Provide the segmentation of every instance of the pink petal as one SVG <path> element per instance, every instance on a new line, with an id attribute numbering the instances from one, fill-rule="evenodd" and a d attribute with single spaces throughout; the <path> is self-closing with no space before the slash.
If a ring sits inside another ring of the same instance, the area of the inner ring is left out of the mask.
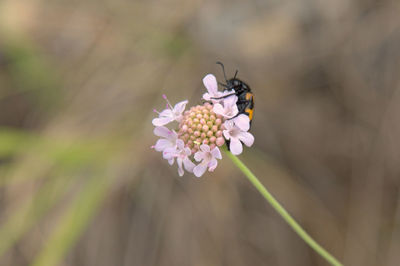
<path id="1" fill-rule="evenodd" d="M 166 127 L 162 126 L 158 126 L 157 128 L 156 126 L 153 132 L 156 136 L 162 137 L 165 138 L 169 138 L 172 132 L 171 130 Z"/>
<path id="2" fill-rule="evenodd" d="M 224 105 L 225 107 L 230 106 L 236 105 L 236 103 L 238 99 L 239 98 L 235 95 L 232 95 L 232 96 L 225 98 L 224 99 Z"/>
<path id="3" fill-rule="evenodd" d="M 156 143 L 154 147 L 155 150 L 159 152 L 163 151 L 167 148 L 172 146 L 171 142 L 165 139 L 159 139 Z"/>
<path id="4" fill-rule="evenodd" d="M 169 147 L 165 149 L 164 148 L 163 154 L 163 158 L 168 160 L 172 158 L 176 157 L 177 152 L 176 147 Z"/>
<path id="5" fill-rule="evenodd" d="M 214 158 L 218 159 L 222 159 L 222 156 L 220 151 L 218 147 L 215 147 L 212 151 L 211 149 L 211 154 L 213 157 Z"/>
<path id="6" fill-rule="evenodd" d="M 210 94 L 215 94 L 217 92 L 218 88 L 218 86 L 217 81 L 214 75 L 210 74 L 207 74 L 203 79 L 203 83 L 206 88 Z"/>
<path id="7" fill-rule="evenodd" d="M 229 140 L 231 138 L 230 131 L 228 130 L 223 130 L 223 134 L 226 140 Z"/>
<path id="8" fill-rule="evenodd" d="M 230 131 L 234 126 L 234 122 L 232 120 L 228 120 L 224 122 L 224 126 L 226 130 Z"/>
<path id="9" fill-rule="evenodd" d="M 217 166 L 217 164 L 218 164 L 216 159 L 212 159 L 208 164 L 209 169 L 207 169 L 211 172 L 214 171 Z"/>
<path id="10" fill-rule="evenodd" d="M 178 113 L 181 114 L 185 109 L 185 107 L 188 102 L 189 101 L 185 100 L 183 101 L 182 101 L 178 103 L 174 106 L 174 113 Z"/>
<path id="11" fill-rule="evenodd" d="M 159 118 L 155 118 L 152 120 L 152 124 L 155 126 L 163 126 L 173 121 L 174 119 L 171 117 L 161 117 Z"/>
<path id="12" fill-rule="evenodd" d="M 232 154 L 237 155 L 241 154 L 243 150 L 242 143 L 236 138 L 231 138 L 230 147 L 230 152 L 231 150 Z"/>
<path id="13" fill-rule="evenodd" d="M 203 99 L 207 101 L 210 101 L 212 96 L 208 93 L 204 93 L 203 95 Z"/>
<path id="14" fill-rule="evenodd" d="M 206 144 L 202 144 L 200 147 L 200 148 L 202 151 L 207 153 L 210 152 L 210 146 Z"/>
<path id="15" fill-rule="evenodd" d="M 238 113 L 239 112 L 237 106 L 235 105 L 228 107 L 229 111 L 229 114 L 225 116 L 228 118 L 232 118 L 235 117 Z"/>
<path id="16" fill-rule="evenodd" d="M 173 117 L 173 113 L 171 109 L 167 108 L 168 109 L 164 109 L 159 115 L 159 117 Z"/>
<path id="17" fill-rule="evenodd" d="M 191 160 L 186 157 L 183 161 L 184 166 L 187 171 L 189 172 L 193 172 L 194 167 L 196 166 Z"/>
<path id="18" fill-rule="evenodd" d="M 254 142 L 254 137 L 251 133 L 247 132 L 240 132 L 238 137 L 246 146 L 251 147 Z"/>
<path id="19" fill-rule="evenodd" d="M 244 131 L 248 131 L 250 128 L 250 120 L 248 116 L 244 114 L 241 114 L 234 119 L 233 119 L 235 124 L 240 130 Z"/>
<path id="20" fill-rule="evenodd" d="M 179 176 L 183 176 L 184 175 L 184 171 L 182 165 L 182 159 L 178 158 L 177 161 L 178 168 L 178 172 Z"/>
<path id="21" fill-rule="evenodd" d="M 176 145 L 178 150 L 182 150 L 184 147 L 184 141 L 180 139 L 177 139 L 176 141 Z"/>
<path id="22" fill-rule="evenodd" d="M 200 177 L 204 174 L 207 169 L 207 165 L 202 164 L 198 164 L 200 165 L 195 166 L 193 170 L 193 172 L 196 177 Z"/>
<path id="23" fill-rule="evenodd" d="M 197 151 L 194 155 L 194 159 L 198 162 L 200 162 L 204 157 L 204 153 L 200 151 Z"/>

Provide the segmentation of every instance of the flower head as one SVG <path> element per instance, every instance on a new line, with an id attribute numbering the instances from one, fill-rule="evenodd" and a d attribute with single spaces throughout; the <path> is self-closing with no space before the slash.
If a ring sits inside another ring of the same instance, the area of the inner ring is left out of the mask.
<path id="1" fill-rule="evenodd" d="M 167 103 L 167 108 L 158 114 L 158 117 L 153 119 L 152 123 L 155 127 L 154 134 L 160 138 L 152 148 L 162 153 L 163 158 L 167 160 L 170 165 L 173 165 L 176 159 L 178 169 L 178 173 L 181 177 L 185 170 L 192 173 L 198 177 L 202 176 L 207 170 L 211 172 L 218 166 L 217 159 L 222 159 L 221 153 L 219 148 L 226 143 L 229 143 L 229 148 L 233 154 L 238 155 L 243 151 L 242 142 L 247 146 L 251 146 L 254 142 L 254 138 L 248 131 L 250 127 L 250 118 L 245 114 L 239 114 L 237 103 L 238 99 L 233 90 L 218 91 L 218 83 L 213 75 L 209 74 L 202 80 L 208 91 L 202 96 L 207 102 L 201 105 L 194 106 L 185 111 L 187 100 L 182 101 L 178 103 L 173 107 L 164 94 L 163 96 Z M 178 121 L 178 126 L 174 129 L 170 129 L 164 126 L 174 121 Z"/>
<path id="2" fill-rule="evenodd" d="M 206 144 L 213 148 L 216 146 L 222 146 L 225 142 L 223 137 L 222 130 L 223 117 L 214 113 L 212 109 L 212 105 L 210 103 L 206 103 L 203 105 L 198 105 L 193 107 L 188 111 L 185 112 L 182 120 L 179 126 L 178 136 L 185 141 L 186 146 L 190 148 L 193 154 L 198 151 L 201 144 Z"/>

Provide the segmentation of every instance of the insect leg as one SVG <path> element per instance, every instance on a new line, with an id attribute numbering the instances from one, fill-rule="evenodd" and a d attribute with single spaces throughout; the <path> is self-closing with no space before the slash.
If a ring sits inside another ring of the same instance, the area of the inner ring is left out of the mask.
<path id="1" fill-rule="evenodd" d="M 226 98 L 233 95 L 236 95 L 235 91 L 234 93 L 229 94 L 224 96 L 218 97 L 211 97 L 211 99 L 221 99 Z"/>

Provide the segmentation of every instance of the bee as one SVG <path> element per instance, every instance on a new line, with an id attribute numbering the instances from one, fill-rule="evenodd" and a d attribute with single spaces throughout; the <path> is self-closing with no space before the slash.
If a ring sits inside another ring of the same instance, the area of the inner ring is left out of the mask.
<path id="1" fill-rule="evenodd" d="M 224 91 L 229 91 L 233 89 L 234 92 L 218 98 L 212 98 L 215 99 L 220 99 L 235 95 L 238 97 L 237 103 L 236 104 L 239 112 L 236 116 L 241 115 L 239 114 L 244 114 L 248 116 L 250 121 L 250 126 L 253 119 L 254 111 L 254 96 L 249 86 L 244 82 L 237 78 L 236 78 L 238 71 L 236 70 L 234 77 L 228 80 L 225 71 L 224 66 L 220 61 L 215 63 L 221 65 L 226 83 L 227 84 L 218 83 L 225 88 Z"/>

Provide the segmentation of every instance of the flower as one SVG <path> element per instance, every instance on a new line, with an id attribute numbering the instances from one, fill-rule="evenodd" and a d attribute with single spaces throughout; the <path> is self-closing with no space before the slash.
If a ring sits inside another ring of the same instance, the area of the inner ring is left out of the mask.
<path id="1" fill-rule="evenodd" d="M 218 84 L 216 79 L 214 75 L 210 74 L 207 74 L 203 79 L 203 83 L 206 88 L 208 92 L 203 94 L 203 99 L 207 101 L 209 101 L 213 103 L 219 103 L 223 98 L 222 99 L 221 97 L 234 93 L 234 90 L 229 90 L 231 91 L 226 90 L 222 92 L 218 90 Z M 221 99 L 214 99 L 216 98 L 220 98 Z"/>
<path id="2" fill-rule="evenodd" d="M 155 128 L 153 132 L 157 136 L 162 137 L 155 143 L 157 144 L 151 147 L 160 152 L 165 150 L 166 148 L 170 148 L 176 146 L 176 142 L 178 138 L 178 134 L 173 130 L 171 130 L 163 126 L 160 126 Z"/>
<path id="3" fill-rule="evenodd" d="M 217 114 L 221 115 L 224 117 L 229 119 L 235 117 L 238 113 L 239 112 L 236 103 L 238 99 L 239 98 L 235 95 L 233 95 L 223 99 L 223 106 L 219 103 L 214 104 L 213 111 Z"/>
<path id="4" fill-rule="evenodd" d="M 210 172 L 214 171 L 218 164 L 216 159 L 222 159 L 222 157 L 220 151 L 218 147 L 214 147 L 212 150 L 209 145 L 203 143 L 200 147 L 200 151 L 196 152 L 194 156 L 195 160 L 198 162 L 202 161 L 198 165 L 194 167 L 193 172 L 195 176 L 199 177 L 203 175 L 207 169 L 207 167 Z"/>
<path id="5" fill-rule="evenodd" d="M 254 143 L 254 138 L 248 131 L 250 127 L 250 118 L 245 114 L 240 114 L 237 105 L 238 97 L 234 94 L 234 90 L 218 91 L 218 83 L 213 75 L 209 74 L 202 80 L 208 91 L 202 97 L 208 101 L 201 105 L 194 106 L 185 111 L 188 101 L 186 100 L 179 102 L 173 108 L 165 95 L 162 97 L 167 101 L 167 105 L 166 109 L 158 113 L 158 117 L 153 119 L 152 122 L 155 127 L 153 132 L 159 138 L 156 143 L 152 148 L 158 152 L 162 152 L 162 156 L 171 165 L 177 162 L 179 176 L 183 176 L 185 171 L 192 173 L 197 177 L 202 176 L 207 170 L 210 172 L 214 171 L 218 164 L 217 159 L 222 159 L 221 153 L 219 147 L 227 143 L 232 153 L 236 155 L 240 154 L 243 150 L 242 143 L 250 147 Z M 164 126 L 174 121 L 178 121 L 177 125 L 172 129 Z"/>
<path id="6" fill-rule="evenodd" d="M 188 102 L 187 100 L 179 102 L 173 108 L 172 106 L 165 95 L 163 95 L 163 97 L 167 102 L 167 108 L 161 112 L 157 112 L 155 109 L 154 111 L 159 114 L 159 118 L 153 118 L 152 122 L 154 126 L 163 126 L 173 121 L 177 121 L 180 122 L 182 117 L 182 114 L 185 109 L 186 105 Z"/>
<path id="7" fill-rule="evenodd" d="M 191 152 L 190 148 L 186 147 L 185 146 L 183 140 L 179 139 L 178 139 L 175 147 L 171 147 L 164 150 L 163 155 L 163 157 L 169 161 L 170 163 L 172 160 L 171 166 L 173 163 L 175 158 L 176 158 L 178 167 L 178 172 L 179 176 L 183 176 L 184 172 L 182 165 L 183 165 L 188 172 L 193 172 L 193 167 L 194 169 L 195 165 L 189 158 L 191 154 Z"/>
<path id="8" fill-rule="evenodd" d="M 227 120 L 224 124 L 225 130 L 223 130 L 223 134 L 225 138 L 225 139 L 230 140 L 229 148 L 232 153 L 232 154 L 237 155 L 241 154 L 243 149 L 242 145 L 242 141 L 246 146 L 250 147 L 254 142 L 254 138 L 252 134 L 248 132 L 242 130 L 237 126 L 235 125 L 233 121 L 229 120 Z"/>

